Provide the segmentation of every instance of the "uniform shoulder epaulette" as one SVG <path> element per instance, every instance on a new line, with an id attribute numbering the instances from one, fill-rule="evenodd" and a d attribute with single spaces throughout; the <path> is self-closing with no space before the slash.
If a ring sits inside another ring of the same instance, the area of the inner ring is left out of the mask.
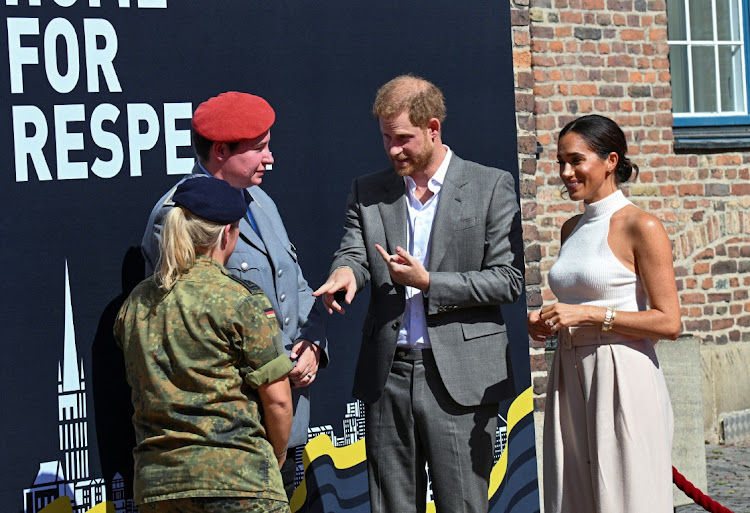
<path id="1" fill-rule="evenodd" d="M 183 179 L 171 189 L 162 204 L 162 207 L 172 206 L 176 205 L 173 200 L 173 197 L 179 185 L 185 181 Z M 196 176 L 191 175 L 186 178 L 187 180 L 199 178 L 204 178 L 204 175 L 194 175 Z M 207 174 L 205 178 L 210 178 Z"/>
<path id="2" fill-rule="evenodd" d="M 163 203 L 162 202 L 162 207 L 170 206 L 174 206 L 173 196 L 176 192 L 177 186 L 174 186 L 166 197 Z"/>
<path id="3" fill-rule="evenodd" d="M 226 274 L 227 277 L 238 283 L 248 290 L 252 294 L 258 294 L 263 293 L 262 289 L 258 285 L 253 282 L 240 278 L 232 274 Z"/>

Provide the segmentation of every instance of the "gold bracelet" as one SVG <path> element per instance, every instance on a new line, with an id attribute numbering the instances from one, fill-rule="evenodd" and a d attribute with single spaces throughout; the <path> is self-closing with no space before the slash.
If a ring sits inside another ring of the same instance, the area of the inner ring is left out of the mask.
<path id="1" fill-rule="evenodd" d="M 616 312 L 610 307 L 607 307 L 606 309 L 604 322 L 602 323 L 601 328 L 602 331 L 609 331 L 612 329 L 614 321 L 616 316 Z"/>

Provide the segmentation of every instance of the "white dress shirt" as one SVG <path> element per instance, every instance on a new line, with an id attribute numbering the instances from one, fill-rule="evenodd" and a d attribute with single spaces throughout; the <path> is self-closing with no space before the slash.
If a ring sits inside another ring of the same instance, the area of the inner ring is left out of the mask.
<path id="1" fill-rule="evenodd" d="M 431 231 L 440 196 L 440 192 L 452 154 L 450 148 L 446 146 L 447 152 L 442 162 L 436 172 L 428 183 L 428 188 L 433 194 L 423 205 L 415 195 L 416 185 L 413 179 L 408 176 L 404 177 L 406 189 L 405 200 L 407 204 L 408 219 L 407 242 L 407 252 L 427 267 L 429 260 Z M 420 289 L 408 286 L 405 289 L 406 303 L 403 320 L 397 342 L 397 346 L 414 349 L 422 349 L 431 347 L 426 323 L 424 305 L 424 294 Z"/>

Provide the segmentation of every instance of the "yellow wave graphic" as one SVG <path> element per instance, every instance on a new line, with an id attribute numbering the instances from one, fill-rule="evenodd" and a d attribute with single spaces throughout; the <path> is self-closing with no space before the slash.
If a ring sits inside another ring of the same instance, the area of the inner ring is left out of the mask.
<path id="1" fill-rule="evenodd" d="M 72 513 L 72 508 L 70 500 L 68 496 L 60 497 L 56 499 L 51 503 L 44 507 L 39 513 Z"/>
<path id="2" fill-rule="evenodd" d="M 514 400 L 509 409 L 507 421 L 507 436 L 509 441 L 511 432 L 517 423 L 527 415 L 533 413 L 533 393 L 530 386 Z M 506 473 L 508 461 L 508 451 L 506 447 L 501 456 L 491 471 L 489 489 L 489 497 L 491 498 L 495 493 L 504 479 Z"/>
<path id="3" fill-rule="evenodd" d="M 365 461 L 365 453 L 364 438 L 351 445 L 340 447 L 334 447 L 328 435 L 320 435 L 307 443 L 303 452 L 303 466 L 306 473 L 309 464 L 320 456 L 326 455 L 331 458 L 336 468 L 342 469 L 351 467 Z M 533 412 L 533 395 L 532 388 L 530 387 L 516 397 L 509 409 L 507 421 L 507 435 L 509 440 L 511 431 L 519 421 L 527 415 Z M 508 462 L 508 452 L 506 448 L 493 468 L 490 476 L 489 491 L 488 495 L 490 499 L 497 491 L 505 476 Z M 296 512 L 303 506 L 307 495 L 305 478 L 293 494 L 290 503 L 291 511 Z M 428 503 L 426 513 L 436 513 L 434 503 Z"/>
<path id="4" fill-rule="evenodd" d="M 69 496 L 64 496 L 58 498 L 38 512 L 41 513 L 71 513 L 73 512 Z M 102 502 L 89 510 L 85 513 L 116 513 L 116 511 L 114 503 L 108 502 Z"/>
<path id="5" fill-rule="evenodd" d="M 364 437 L 353 444 L 342 447 L 334 447 L 328 435 L 319 435 L 307 443 L 303 452 L 303 467 L 306 473 L 309 464 L 320 456 L 327 455 L 331 458 L 335 467 L 341 469 L 349 468 L 363 462 L 366 458 L 364 441 Z M 290 506 L 292 513 L 297 511 L 303 506 L 307 496 L 306 481 L 304 477 L 302 481 L 295 491 L 290 501 Z"/>
<path id="6" fill-rule="evenodd" d="M 112 502 L 103 502 L 88 511 L 87 513 L 116 513 L 115 506 Z"/>
<path id="7" fill-rule="evenodd" d="M 336 468 L 343 469 L 352 467 L 364 461 L 366 457 L 364 439 L 361 439 L 355 443 L 344 447 L 334 447 L 328 435 L 321 435 L 308 442 L 303 452 L 303 465 L 306 472 L 310 463 L 321 456 L 326 455 L 331 458 Z M 531 386 L 514 399 L 509 409 L 507 421 L 507 434 L 509 439 L 512 430 L 520 420 L 533 411 L 533 398 Z M 490 498 L 496 493 L 505 476 L 508 462 L 508 453 L 507 448 L 493 468 L 490 477 L 489 494 Z M 72 513 L 71 501 L 66 495 L 57 499 L 40 511 L 40 513 Z M 290 502 L 292 512 L 296 512 L 303 506 L 307 495 L 306 480 L 304 479 L 295 491 Z M 115 505 L 110 502 L 102 502 L 91 509 L 86 513 L 115 513 Z M 433 503 L 427 503 L 427 513 L 435 513 L 435 507 Z"/>

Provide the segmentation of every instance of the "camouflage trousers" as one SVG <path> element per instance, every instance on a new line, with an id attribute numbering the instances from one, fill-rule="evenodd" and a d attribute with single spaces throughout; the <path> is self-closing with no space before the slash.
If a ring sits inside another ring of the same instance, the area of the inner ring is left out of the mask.
<path id="1" fill-rule="evenodd" d="M 290 513 L 288 502 L 259 498 L 238 498 L 216 497 L 198 497 L 159 501 L 138 505 L 140 513 Z"/>

